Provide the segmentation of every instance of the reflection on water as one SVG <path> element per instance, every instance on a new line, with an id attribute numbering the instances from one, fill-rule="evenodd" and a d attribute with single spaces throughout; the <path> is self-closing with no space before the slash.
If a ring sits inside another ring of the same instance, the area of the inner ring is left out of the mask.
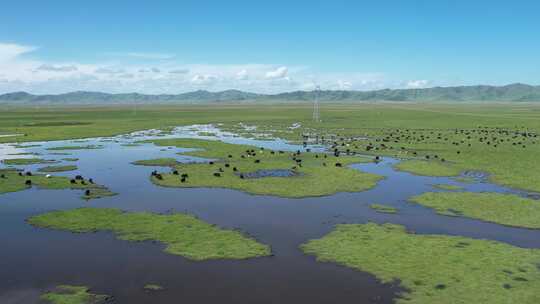
<path id="1" fill-rule="evenodd" d="M 371 275 L 328 263 L 316 263 L 313 257 L 303 255 L 298 246 L 309 239 L 321 237 L 339 223 L 391 222 L 404 225 L 418 233 L 439 233 L 497 240 L 524 247 L 540 248 L 540 231 L 512 228 L 470 219 L 439 216 L 429 209 L 407 202 L 408 197 L 428 191 L 442 191 L 431 186 L 437 184 L 459 185 L 467 191 L 521 192 L 484 182 L 464 183 L 448 178 L 423 177 L 393 170 L 396 159 L 386 158 L 378 163 L 355 164 L 353 168 L 385 176 L 374 189 L 355 193 L 341 193 L 324 197 L 293 199 L 253 195 L 229 189 L 182 188 L 164 188 L 153 185 L 148 178 L 151 171 L 160 168 L 129 165 L 136 160 L 169 157 L 185 162 L 195 161 L 194 157 L 177 155 L 185 149 L 144 144 L 133 146 L 125 146 L 141 139 L 184 137 L 190 138 L 219 139 L 230 143 L 247 144 L 278 150 L 305 151 L 302 146 L 289 144 L 280 140 L 257 140 L 238 137 L 209 125 L 181 127 L 164 134 L 156 129 L 120 136 L 85 140 L 86 144 L 102 144 L 104 149 L 65 151 L 71 155 L 54 155 L 46 148 L 58 146 L 76 145 L 76 141 L 42 142 L 41 146 L 22 149 L 0 144 L 0 151 L 11 151 L 2 155 L 25 152 L 42 153 L 46 159 L 79 158 L 77 171 L 57 173 L 66 176 L 80 174 L 108 186 L 120 195 L 87 202 L 80 200 L 77 191 L 29 189 L 25 191 L 0 195 L 0 303 L 36 303 L 39 292 L 58 284 L 79 284 L 91 286 L 99 293 L 114 295 L 119 303 L 322 303 L 391 303 L 399 289 L 392 284 L 382 285 Z M 239 229 L 272 246 L 274 256 L 243 261 L 217 261 L 195 262 L 163 253 L 159 244 L 148 243 L 131 243 L 118 240 L 110 233 L 80 234 L 34 228 L 24 222 L 29 216 L 52 210 L 75 208 L 82 206 L 121 208 L 125 210 L 162 212 L 173 211 L 189 212 L 208 222 L 224 227 Z M 378 213 L 369 207 L 370 203 L 382 203 L 400 209 L 397 215 Z M 158 283 L 167 289 L 158 293 L 147 293 L 142 289 L 146 283 Z M 21 166 L 34 171 L 41 165 Z M 200 132 L 212 133 L 216 136 L 199 136 Z M 312 150 L 322 151 L 322 147 L 307 146 Z"/>

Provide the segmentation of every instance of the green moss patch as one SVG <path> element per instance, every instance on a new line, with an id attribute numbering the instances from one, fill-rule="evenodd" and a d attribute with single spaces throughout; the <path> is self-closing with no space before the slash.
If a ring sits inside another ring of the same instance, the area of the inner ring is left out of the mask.
<path id="1" fill-rule="evenodd" d="M 28 222 L 35 226 L 76 232 L 113 231 L 119 239 L 130 241 L 158 241 L 166 245 L 165 252 L 186 257 L 193 260 L 224 259 L 243 259 L 271 255 L 269 246 L 261 244 L 237 231 L 221 229 L 213 225 L 204 222 L 190 215 L 182 214 L 170 214 L 164 215 L 144 212 L 140 213 L 126 213 L 116 209 L 81 208 L 67 211 L 58 211 L 47 213 L 29 218 Z"/>
<path id="2" fill-rule="evenodd" d="M 540 201 L 521 197 L 516 195 L 495 193 L 448 192 L 430 192 L 411 198 L 411 201 L 435 209 L 437 213 L 445 215 L 458 216 L 463 216 L 510 226 L 529 228 L 540 229 Z"/>
<path id="3" fill-rule="evenodd" d="M 47 303 L 54 304 L 104 304 L 109 301 L 111 297 L 106 295 L 102 295 L 91 293 L 88 287 L 80 286 L 60 285 L 55 288 L 55 290 L 47 292 L 41 296 L 41 300 Z"/>
<path id="4" fill-rule="evenodd" d="M 388 283 L 398 279 L 405 291 L 396 302 L 400 303 L 428 304 L 475 303 L 505 304 L 510 303 L 531 304 L 540 303 L 540 249 L 525 249 L 494 241 L 479 240 L 462 237 L 438 235 L 419 235 L 407 232 L 403 226 L 391 224 L 380 225 L 372 223 L 352 225 L 338 225 L 334 231 L 320 239 L 311 241 L 301 246 L 305 253 L 316 256 L 320 262 L 335 262 L 352 268 L 371 273 L 383 282 Z"/>
<path id="5" fill-rule="evenodd" d="M 443 163 L 440 161 L 407 160 L 399 163 L 394 166 L 398 170 L 409 172 L 417 175 L 430 176 L 455 176 L 459 174 L 461 170 L 450 165 Z"/>
<path id="6" fill-rule="evenodd" d="M 167 139 L 150 141 L 158 145 L 167 146 L 173 146 L 197 149 L 183 154 L 207 158 L 216 160 L 207 163 L 185 164 L 174 164 L 172 159 L 170 164 L 178 174 L 170 173 L 164 173 L 152 176 L 151 181 L 158 185 L 169 187 L 215 187 L 236 189 L 250 193 L 271 195 L 296 198 L 301 197 L 329 195 L 338 192 L 346 192 L 361 191 L 374 187 L 382 177 L 374 174 L 365 173 L 353 168 L 347 168 L 349 164 L 372 161 L 370 159 L 354 156 L 338 156 L 303 152 L 299 154 L 281 151 L 272 151 L 251 146 L 229 144 L 217 141 L 210 141 L 190 139 Z M 288 177 L 277 177 L 247 178 L 251 175 L 262 170 L 293 170 L 294 174 Z M 150 160 L 145 163 L 156 164 L 156 160 Z M 165 158 L 164 164 L 170 161 Z"/>
<path id="7" fill-rule="evenodd" d="M 371 204 L 370 207 L 371 208 L 378 212 L 382 213 L 386 213 L 393 214 L 397 213 L 399 211 L 395 208 L 390 206 L 379 204 Z"/>
<path id="8" fill-rule="evenodd" d="M 77 170 L 77 166 L 73 165 L 64 165 L 62 166 L 49 166 L 43 167 L 38 169 L 39 172 L 63 172 Z"/>

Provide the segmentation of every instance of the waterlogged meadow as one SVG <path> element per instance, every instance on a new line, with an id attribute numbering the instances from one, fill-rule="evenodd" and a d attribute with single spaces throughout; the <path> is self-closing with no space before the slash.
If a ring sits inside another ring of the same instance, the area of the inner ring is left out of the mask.
<path id="1" fill-rule="evenodd" d="M 102 301 L 118 303 L 277 303 L 370 303 L 538 303 L 540 244 L 538 171 L 534 156 L 538 149 L 539 111 L 527 106 L 462 107 L 383 105 L 324 105 L 321 110 L 323 122 L 312 123 L 309 108 L 303 106 L 261 107 L 242 106 L 141 108 L 137 113 L 125 108 L 51 109 L 46 114 L 29 109 L 15 109 L 0 113 L 0 131 L 19 135 L 0 138 L 3 142 L 19 142 L 0 145 L 0 241 L 5 249 L 0 252 L 0 304 L 22 299 L 28 303 L 98 303 Z"/>

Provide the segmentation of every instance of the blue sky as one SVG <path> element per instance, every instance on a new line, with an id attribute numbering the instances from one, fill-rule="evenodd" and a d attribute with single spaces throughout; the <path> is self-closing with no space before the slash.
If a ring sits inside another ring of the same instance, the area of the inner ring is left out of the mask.
<path id="1" fill-rule="evenodd" d="M 74 90 L 96 90 L 114 92 L 177 93 L 198 89 L 219 90 L 232 88 L 258 92 L 275 92 L 314 88 L 316 84 L 328 89 L 370 89 L 482 84 L 500 85 L 517 82 L 540 84 L 540 30 L 540 1 L 412 1 L 145 1 L 52 1 L 5 1 L 0 12 L 0 92 L 25 90 L 36 93 L 59 93 Z"/>

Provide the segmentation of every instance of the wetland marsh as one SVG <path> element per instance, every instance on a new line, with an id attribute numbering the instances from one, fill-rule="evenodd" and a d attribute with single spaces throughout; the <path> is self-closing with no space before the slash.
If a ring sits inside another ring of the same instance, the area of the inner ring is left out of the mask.
<path id="1" fill-rule="evenodd" d="M 112 123 L 113 114 L 93 116 L 97 109 L 62 113 L 84 123 L 58 124 L 48 117 L 39 125 L 9 127 L 4 120 L 0 126 L 16 134 L 27 134 L 17 143 L 1 144 L 0 185 L 0 241 L 5 245 L 0 254 L 0 303 L 35 303 L 53 297 L 107 298 L 115 303 L 245 303 L 332 303 L 446 303 L 474 301 L 537 303 L 540 274 L 540 232 L 536 218 L 539 204 L 536 165 L 531 155 L 537 151 L 537 112 L 530 112 L 517 122 L 509 122 L 522 108 L 463 113 L 458 109 L 446 110 L 446 126 L 432 108 L 411 107 L 410 114 L 424 117 L 413 125 L 398 113 L 402 106 L 372 107 L 332 106 L 323 112 L 328 119 L 317 125 L 302 116 L 303 107 L 280 110 L 269 108 L 264 113 L 248 108 L 239 108 L 254 119 L 242 122 L 233 111 L 221 121 L 213 121 L 195 108 L 188 114 L 151 111 L 141 118 L 118 114 L 119 120 L 132 120 L 131 124 Z M 103 194 L 89 201 L 79 199 L 99 194 L 98 188 L 114 196 Z M 46 138 L 47 128 L 61 128 L 50 138 Z M 385 120 L 375 120 L 369 115 L 384 115 Z M 48 167 L 49 178 L 38 170 Z M 39 158 L 28 158 L 28 153 L 39 154 Z M 489 261 L 478 258 L 489 255 Z"/>

